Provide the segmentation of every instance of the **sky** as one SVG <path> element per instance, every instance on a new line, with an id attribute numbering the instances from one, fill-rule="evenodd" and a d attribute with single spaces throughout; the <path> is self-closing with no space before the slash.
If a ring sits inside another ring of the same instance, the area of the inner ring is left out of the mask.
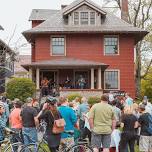
<path id="1" fill-rule="evenodd" d="M 4 40 L 9 46 L 15 48 L 13 47 L 19 48 L 20 51 L 18 52 L 21 54 L 30 54 L 30 46 L 26 46 L 27 42 L 21 33 L 26 30 L 30 29 L 31 27 L 31 23 L 28 19 L 33 8 L 34 9 L 59 9 L 61 8 L 61 4 L 69 4 L 74 1 L 72 0 L 1 0 L 0 5 L 0 24 L 4 29 L 4 31 L 0 31 L 0 39 Z M 102 5 L 104 0 L 92 0 L 96 3 L 100 5 Z M 23 47 L 19 47 L 23 44 L 25 44 L 25 46 Z"/>

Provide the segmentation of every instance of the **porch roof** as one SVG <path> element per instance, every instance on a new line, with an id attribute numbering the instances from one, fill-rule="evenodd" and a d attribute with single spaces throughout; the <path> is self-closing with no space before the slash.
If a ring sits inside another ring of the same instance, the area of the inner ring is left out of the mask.
<path id="1" fill-rule="evenodd" d="M 62 58 L 60 59 L 54 59 L 42 61 L 34 62 L 29 63 L 31 64 L 23 64 L 22 66 L 26 69 L 28 70 L 30 67 L 37 68 L 35 67 L 43 68 L 47 68 L 45 67 L 52 68 L 57 68 L 55 69 L 59 68 L 57 69 L 63 68 L 61 69 L 66 68 L 79 68 L 86 67 L 84 68 L 88 67 L 86 68 L 97 67 L 101 67 L 105 69 L 109 66 L 109 65 L 99 62 L 85 60 L 72 58 Z"/>

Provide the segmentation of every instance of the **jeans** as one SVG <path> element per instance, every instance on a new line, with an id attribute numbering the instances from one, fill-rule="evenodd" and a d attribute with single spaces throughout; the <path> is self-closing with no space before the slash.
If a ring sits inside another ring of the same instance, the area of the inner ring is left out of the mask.
<path id="1" fill-rule="evenodd" d="M 33 143 L 36 143 L 38 141 L 37 132 L 37 131 L 35 127 L 30 127 L 32 128 L 23 128 L 22 131 L 24 142 L 25 146 L 26 145 Z"/>
<path id="2" fill-rule="evenodd" d="M 135 144 L 135 133 L 133 132 L 126 132 L 121 134 L 120 148 L 120 152 L 124 152 L 128 151 L 128 146 L 130 150 L 130 152 L 135 152 L 134 148 Z"/>

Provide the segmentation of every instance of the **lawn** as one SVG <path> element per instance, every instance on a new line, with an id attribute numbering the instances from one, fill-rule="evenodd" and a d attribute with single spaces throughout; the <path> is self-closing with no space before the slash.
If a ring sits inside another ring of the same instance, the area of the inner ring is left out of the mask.
<path id="1" fill-rule="evenodd" d="M 139 152 L 139 147 L 137 146 L 136 145 L 135 152 Z"/>

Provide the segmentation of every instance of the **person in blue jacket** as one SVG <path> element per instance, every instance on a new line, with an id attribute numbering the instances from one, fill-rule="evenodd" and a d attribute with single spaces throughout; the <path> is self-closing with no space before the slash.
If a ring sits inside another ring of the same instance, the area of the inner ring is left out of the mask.
<path id="1" fill-rule="evenodd" d="M 64 97 L 60 97 L 59 100 L 61 106 L 58 108 L 60 109 L 58 109 L 62 117 L 62 119 L 63 117 L 66 123 L 65 130 L 66 131 L 62 133 L 61 136 L 61 143 L 66 143 L 66 145 L 70 145 L 69 146 L 74 144 L 74 127 L 76 125 L 77 121 L 77 117 L 74 110 L 70 107 L 68 105 L 68 100 Z M 72 135 L 65 132 L 69 132 L 72 133 L 73 131 L 73 134 Z"/>

